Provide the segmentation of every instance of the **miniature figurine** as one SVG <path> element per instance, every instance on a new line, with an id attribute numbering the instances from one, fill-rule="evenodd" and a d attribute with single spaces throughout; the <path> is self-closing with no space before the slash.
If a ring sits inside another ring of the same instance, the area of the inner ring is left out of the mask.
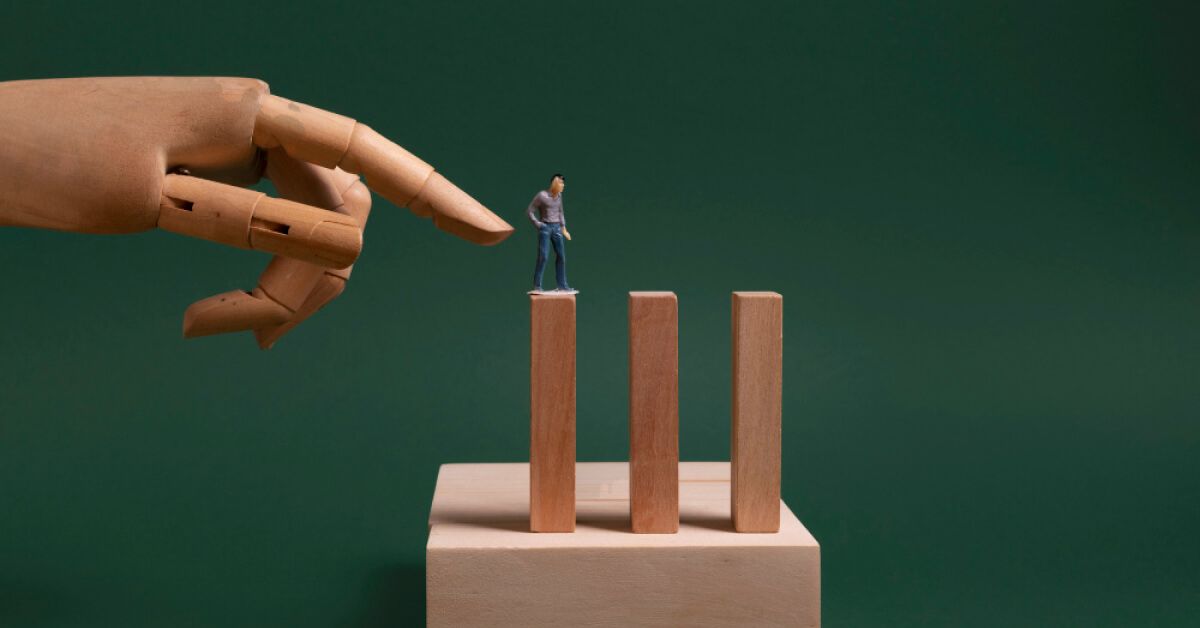
<path id="1" fill-rule="evenodd" d="M 545 265 L 551 242 L 555 250 L 556 291 L 577 293 L 568 283 L 566 273 L 565 239 L 570 240 L 571 236 L 566 226 L 562 197 L 565 186 L 565 177 L 558 172 L 552 176 L 548 189 L 539 191 L 532 200 L 527 210 L 527 215 L 538 231 L 537 243 L 538 247 L 534 275 L 534 286 L 531 293 L 540 293 Z"/>

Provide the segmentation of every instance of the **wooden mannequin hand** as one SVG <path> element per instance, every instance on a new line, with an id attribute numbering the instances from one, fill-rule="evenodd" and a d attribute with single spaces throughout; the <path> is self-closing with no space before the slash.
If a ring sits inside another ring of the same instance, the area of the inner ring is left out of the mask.
<path id="1" fill-rule="evenodd" d="M 372 203 L 366 185 L 393 203 L 432 220 L 438 228 L 479 244 L 495 244 L 511 234 L 512 227 L 441 176 L 430 165 L 353 119 L 272 96 L 263 81 L 240 78 L 159 77 L 119 77 L 0 82 L 0 224 L 91 233 L 128 233 L 158 228 L 238 247 L 275 253 L 254 292 L 234 291 L 201 300 L 189 307 L 184 318 L 185 337 L 253 329 L 263 349 L 341 293 L 362 245 L 362 232 Z M 287 201 L 242 188 L 265 176 Z"/>

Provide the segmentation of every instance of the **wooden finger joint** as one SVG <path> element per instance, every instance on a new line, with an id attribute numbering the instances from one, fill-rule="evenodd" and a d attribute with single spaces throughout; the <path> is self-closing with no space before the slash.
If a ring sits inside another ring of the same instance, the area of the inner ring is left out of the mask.
<path id="1" fill-rule="evenodd" d="M 276 96 L 268 95 L 263 98 L 254 128 L 253 141 L 257 146 L 267 149 L 281 147 L 294 158 L 330 168 L 337 166 L 349 149 L 351 138 L 357 123 L 353 119 Z"/>

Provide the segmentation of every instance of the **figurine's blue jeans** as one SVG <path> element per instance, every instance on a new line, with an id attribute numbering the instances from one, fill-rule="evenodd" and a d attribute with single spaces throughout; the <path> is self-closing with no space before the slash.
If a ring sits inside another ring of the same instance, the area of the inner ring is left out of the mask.
<path id="1" fill-rule="evenodd" d="M 538 251 L 534 275 L 534 285 L 540 289 L 551 242 L 556 255 L 555 266 L 557 289 L 568 289 L 568 285 L 565 266 L 566 261 L 564 239 L 562 232 L 562 225 L 558 223 L 544 223 L 538 230 Z"/>

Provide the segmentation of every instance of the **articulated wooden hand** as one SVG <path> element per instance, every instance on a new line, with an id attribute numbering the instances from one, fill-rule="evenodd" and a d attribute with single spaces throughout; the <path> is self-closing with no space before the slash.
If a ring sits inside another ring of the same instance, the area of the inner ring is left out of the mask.
<path id="1" fill-rule="evenodd" d="M 362 245 L 362 232 L 372 204 L 365 185 L 398 206 L 406 206 L 443 230 L 478 244 L 495 244 L 511 234 L 513 228 L 433 170 L 431 166 L 366 126 L 349 118 L 270 95 L 267 84 L 252 78 L 124 77 L 0 82 L 0 224 L 93 233 L 127 233 L 159 228 L 236 247 L 260 250 L 275 254 L 253 292 L 233 291 L 197 301 L 184 314 L 185 337 L 253 329 L 261 347 L 268 348 L 281 336 L 341 293 Z M 272 181 L 286 201 L 243 188 L 265 176 Z"/>

